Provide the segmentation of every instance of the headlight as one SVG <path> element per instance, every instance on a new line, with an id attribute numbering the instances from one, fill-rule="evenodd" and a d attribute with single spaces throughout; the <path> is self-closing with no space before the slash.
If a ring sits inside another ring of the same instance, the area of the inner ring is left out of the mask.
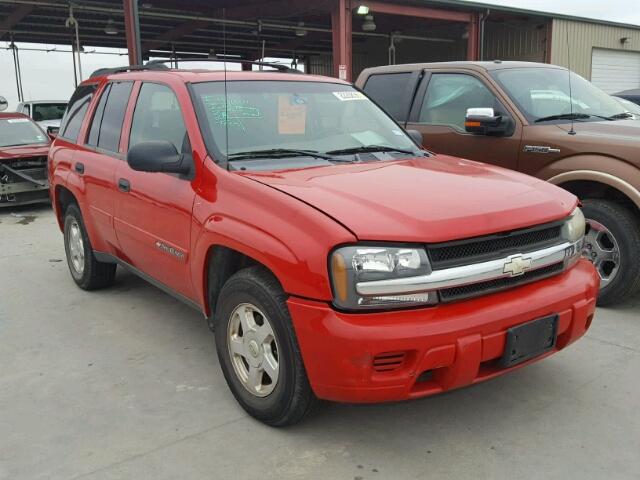
<path id="1" fill-rule="evenodd" d="M 356 286 L 358 282 L 379 280 L 396 279 L 400 281 L 405 278 L 429 274 L 431 270 L 426 252 L 423 248 L 375 246 L 362 245 L 342 247 L 334 251 L 331 256 L 330 263 L 331 276 L 334 295 L 334 304 L 339 308 L 352 310 L 361 309 L 372 309 L 415 306 L 432 304 L 437 302 L 437 292 L 420 292 L 407 294 L 406 289 L 400 289 L 397 293 L 389 292 L 383 296 L 364 296 L 357 293 Z"/>
<path id="2" fill-rule="evenodd" d="M 580 208 L 577 207 L 568 218 L 565 222 L 562 232 L 563 234 L 563 238 L 571 243 L 575 243 L 584 238 L 586 226 L 585 218 Z"/>
<path id="3" fill-rule="evenodd" d="M 581 256 L 582 250 L 586 227 L 586 223 L 585 218 L 580 208 L 577 207 L 567 219 L 562 228 L 562 238 L 571 244 L 571 247 L 567 250 L 565 260 L 565 266 L 568 267 L 576 263 Z"/>

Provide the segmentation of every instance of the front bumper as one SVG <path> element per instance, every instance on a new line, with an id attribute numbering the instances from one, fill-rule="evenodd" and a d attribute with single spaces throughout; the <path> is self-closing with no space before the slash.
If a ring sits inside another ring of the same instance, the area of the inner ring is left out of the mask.
<path id="1" fill-rule="evenodd" d="M 430 395 L 479 382 L 541 359 L 567 346 L 585 333 L 593 317 L 600 280 L 592 265 L 581 259 L 574 267 L 558 276 L 509 290 L 465 301 L 421 309 L 375 313 L 354 314 L 337 312 L 325 303 L 290 297 L 288 304 L 309 380 L 316 396 L 327 400 L 364 403 L 402 400 Z M 522 364 L 506 369 L 498 368 L 497 361 L 503 353 L 507 328 L 552 314 L 559 314 L 557 344 L 553 350 Z"/>

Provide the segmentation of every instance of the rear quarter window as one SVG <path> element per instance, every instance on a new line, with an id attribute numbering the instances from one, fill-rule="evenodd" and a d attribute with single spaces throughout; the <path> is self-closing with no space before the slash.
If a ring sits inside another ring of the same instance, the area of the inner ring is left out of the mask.
<path id="1" fill-rule="evenodd" d="M 78 87 L 72 96 L 62 121 L 59 135 L 63 138 L 76 142 L 85 116 L 94 93 L 96 89 L 97 85 L 94 84 L 90 85 L 82 85 Z"/>
<path id="2" fill-rule="evenodd" d="M 414 82 L 413 77 L 413 72 L 401 72 L 399 73 L 388 73 L 371 75 L 367 80 L 364 89 L 365 93 L 377 103 L 391 116 L 396 120 L 402 122 L 407 120 L 408 113 L 411 100 L 411 86 Z"/>

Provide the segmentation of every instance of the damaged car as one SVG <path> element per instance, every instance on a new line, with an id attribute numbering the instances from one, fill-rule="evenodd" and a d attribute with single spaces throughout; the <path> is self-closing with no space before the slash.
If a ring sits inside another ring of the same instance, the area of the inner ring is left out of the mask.
<path id="1" fill-rule="evenodd" d="M 36 203 L 48 200 L 47 157 L 50 145 L 50 139 L 44 131 L 27 116 L 19 113 L 0 113 L 0 207 Z"/>

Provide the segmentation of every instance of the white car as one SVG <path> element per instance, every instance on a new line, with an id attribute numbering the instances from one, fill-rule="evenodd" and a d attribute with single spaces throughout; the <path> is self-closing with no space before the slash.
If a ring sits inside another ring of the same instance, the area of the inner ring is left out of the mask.
<path id="1" fill-rule="evenodd" d="M 16 110 L 17 112 L 22 113 L 32 118 L 43 130 L 48 131 L 49 128 L 59 128 L 61 120 L 66 110 L 68 101 L 62 100 L 41 100 L 39 101 L 31 101 L 19 103 Z"/>

